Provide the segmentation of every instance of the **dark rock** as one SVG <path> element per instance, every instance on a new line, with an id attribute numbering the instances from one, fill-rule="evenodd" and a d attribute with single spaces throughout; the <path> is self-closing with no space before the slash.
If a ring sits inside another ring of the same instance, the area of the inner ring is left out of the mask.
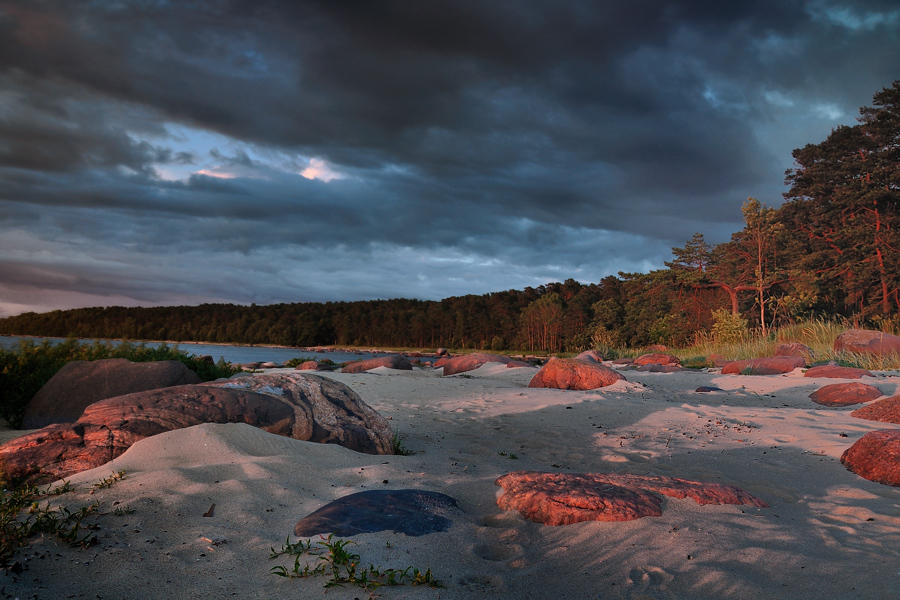
<path id="1" fill-rule="evenodd" d="M 474 354 L 463 355 L 452 358 L 441 364 L 443 368 L 443 375 L 447 376 L 469 371 L 473 370 L 485 364 L 493 362 L 497 363 L 506 364 L 510 363 L 512 359 L 506 356 L 483 353 L 472 353 Z"/>
<path id="2" fill-rule="evenodd" d="M 528 386 L 530 388 L 547 388 L 573 390 L 587 390 L 605 387 L 625 378 L 622 374 L 602 364 L 585 362 L 572 359 L 552 359 L 532 378 Z"/>
<path id="3" fill-rule="evenodd" d="M 858 409 L 850 413 L 850 416 L 873 421 L 893 423 L 900 424 L 900 396 L 895 396 L 883 399 Z"/>
<path id="4" fill-rule="evenodd" d="M 339 444 L 350 449 L 371 454 L 392 454 L 392 435 L 388 422 L 367 405 L 348 387 L 340 383 L 313 375 L 292 374 L 255 376 L 196 385 L 175 386 L 106 399 L 88 406 L 76 423 L 52 425 L 0 445 L 0 463 L 7 481 L 53 481 L 87 469 L 98 467 L 122 454 L 137 441 L 164 432 L 204 423 L 246 423 L 276 434 L 308 441 Z"/>
<path id="5" fill-rule="evenodd" d="M 648 516 L 658 516 L 662 514 L 660 493 L 675 498 L 690 498 L 701 504 L 744 504 L 763 508 L 768 506 L 765 502 L 734 486 L 672 478 L 641 475 L 588 473 L 582 474 L 549 473 L 518 471 L 501 476 L 494 482 L 504 490 L 497 502 L 501 509 L 518 511 L 524 518 L 548 525 L 562 525 L 585 521 L 626 521 Z"/>
<path id="6" fill-rule="evenodd" d="M 894 429 L 886 429 L 867 433 L 843 453 L 841 457 L 841 463 L 850 471 L 868 480 L 895 487 L 900 486 L 900 430 Z"/>
<path id="7" fill-rule="evenodd" d="M 351 363 L 342 368 L 342 373 L 361 373 L 376 368 L 383 367 L 400 370 L 412 370 L 412 364 L 406 356 L 400 355 L 391 355 L 387 356 L 378 357 Z"/>
<path id="8" fill-rule="evenodd" d="M 888 356 L 892 354 L 900 354 L 900 337 L 878 331 L 855 329 L 851 329 L 840 334 L 836 339 L 833 346 L 836 352 L 848 352 L 872 354 L 880 356 Z"/>
<path id="9" fill-rule="evenodd" d="M 195 356 L 195 360 L 207 364 L 215 364 L 215 362 L 212 356 L 210 355 L 204 355 L 196 357 Z"/>
<path id="10" fill-rule="evenodd" d="M 449 356 L 449 351 L 445 348 L 438 348 L 435 354 L 437 356 Z"/>
<path id="11" fill-rule="evenodd" d="M 634 363 L 634 359 L 632 358 L 618 358 L 620 359 L 615 359 L 610 362 L 615 365 L 630 365 Z"/>
<path id="12" fill-rule="evenodd" d="M 723 391 L 722 389 L 715 386 L 700 386 L 694 390 L 696 391 L 694 392 L 703 393 L 716 392 Z"/>
<path id="13" fill-rule="evenodd" d="M 300 520 L 295 526 L 294 535 L 301 537 L 310 537 L 321 534 L 332 533 L 339 538 L 389 530 L 411 536 L 418 536 L 447 530 L 453 522 L 449 517 L 458 502 L 449 496 L 435 492 L 406 489 L 402 490 L 376 490 L 360 492 L 343 497 L 328 504 Z"/>
<path id="14" fill-rule="evenodd" d="M 634 360 L 633 364 L 641 366 L 650 364 L 665 365 L 680 365 L 680 360 L 676 357 L 669 354 L 655 353 L 650 354 L 645 354 L 640 356 Z"/>
<path id="15" fill-rule="evenodd" d="M 853 379 L 859 379 L 864 376 L 875 377 L 872 373 L 865 369 L 832 365 L 821 365 L 812 367 L 805 372 L 804 377 L 834 378 Z"/>
<path id="16" fill-rule="evenodd" d="M 839 407 L 853 405 L 871 401 L 883 396 L 883 393 L 878 389 L 872 386 L 855 382 L 853 383 L 846 383 L 827 385 L 815 391 L 809 396 L 812 401 L 818 404 L 831 407 Z"/>
<path id="17" fill-rule="evenodd" d="M 795 342 L 789 343 L 781 343 L 776 349 L 774 353 L 775 356 L 788 356 L 801 357 L 807 359 L 811 358 L 814 352 L 807 346 L 803 344 Z"/>
<path id="18" fill-rule="evenodd" d="M 722 368 L 722 374 L 770 375 L 788 373 L 792 371 L 796 368 L 805 366 L 805 360 L 801 357 L 782 356 L 782 357 L 759 358 L 753 359 L 741 360 L 730 362 Z"/>
<path id="19" fill-rule="evenodd" d="M 80 417 L 86 407 L 100 400 L 136 392 L 186 384 L 200 383 L 200 377 L 179 361 L 163 361 L 134 363 L 125 359 L 106 359 L 94 361 L 74 361 L 67 364 L 54 375 L 37 393 L 27 405 L 22 425 L 24 429 L 36 429 L 54 423 L 73 423 Z"/>

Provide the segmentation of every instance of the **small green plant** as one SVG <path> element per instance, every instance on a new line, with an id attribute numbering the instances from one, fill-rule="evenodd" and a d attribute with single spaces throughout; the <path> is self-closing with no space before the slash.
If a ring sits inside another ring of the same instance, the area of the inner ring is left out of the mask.
<path id="1" fill-rule="evenodd" d="M 398 433 L 393 434 L 392 441 L 392 451 L 394 455 L 408 456 L 414 454 L 415 452 L 405 447 L 403 437 Z"/>
<path id="2" fill-rule="evenodd" d="M 514 460 L 518 459 L 517 455 L 513 453 L 508 453 L 504 451 L 498 451 L 498 455 Z"/>
<path id="3" fill-rule="evenodd" d="M 115 508 L 113 512 L 114 516 L 123 516 L 133 514 L 136 510 L 127 505 L 123 507 L 121 506 Z"/>
<path id="4" fill-rule="evenodd" d="M 348 584 L 373 592 L 383 586 L 414 585 L 427 585 L 434 588 L 444 587 L 442 582 L 434 577 L 430 570 L 421 571 L 413 566 L 402 569 L 383 569 L 370 564 L 368 568 L 360 566 L 361 556 L 348 548 L 355 543 L 349 540 L 337 539 L 330 533 L 327 537 L 322 536 L 321 541 L 301 540 L 292 544 L 288 538 L 280 550 L 270 549 L 270 559 L 275 559 L 283 555 L 294 556 L 294 565 L 290 568 L 280 565 L 271 568 L 270 573 L 287 578 L 303 578 L 320 576 L 329 578 L 324 583 L 324 588 L 343 587 Z"/>
<path id="5" fill-rule="evenodd" d="M 94 531 L 97 525 L 82 523 L 86 517 L 97 514 L 99 503 L 83 506 L 74 511 L 64 506 L 54 506 L 45 498 L 61 495 L 70 491 L 71 487 L 67 482 L 57 488 L 42 490 L 32 485 L 25 485 L 4 491 L 0 500 L 0 566 L 8 568 L 11 560 L 20 548 L 26 544 L 29 538 L 39 533 L 48 533 L 72 546 L 88 547 L 94 540 Z"/>
<path id="6" fill-rule="evenodd" d="M 91 493 L 95 491 L 111 487 L 117 482 L 122 480 L 126 478 L 126 473 L 124 470 L 116 473 L 111 474 L 110 476 L 103 479 L 93 485 L 93 489 Z"/>

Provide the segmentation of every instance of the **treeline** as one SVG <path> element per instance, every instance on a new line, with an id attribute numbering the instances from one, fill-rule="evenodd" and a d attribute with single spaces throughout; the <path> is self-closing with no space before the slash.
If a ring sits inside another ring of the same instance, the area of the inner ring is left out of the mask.
<path id="1" fill-rule="evenodd" d="M 858 125 L 837 127 L 823 142 L 794 150 L 795 166 L 786 173 L 786 202 L 776 209 L 751 198 L 743 205 L 744 227 L 725 243 L 709 246 L 700 232 L 674 252 L 665 269 L 643 274 L 618 273 L 592 285 L 570 280 L 533 288 L 426 301 L 400 299 L 352 302 L 303 303 L 256 306 L 210 304 L 193 307 L 129 308 L 93 308 L 25 314 L 0 320 L 0 334 L 66 337 L 113 338 L 302 346 L 333 345 L 473 348 L 498 350 L 573 351 L 602 346 L 687 345 L 703 334 L 736 336 L 753 328 L 765 334 L 770 328 L 810 318 L 843 318 L 885 329 L 900 327 L 900 81 L 874 95 L 872 107 L 862 107 Z"/>

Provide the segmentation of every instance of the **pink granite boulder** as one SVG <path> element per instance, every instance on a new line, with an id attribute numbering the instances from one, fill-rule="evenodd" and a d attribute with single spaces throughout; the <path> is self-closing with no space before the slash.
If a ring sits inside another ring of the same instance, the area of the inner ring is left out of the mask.
<path id="1" fill-rule="evenodd" d="M 661 353 L 652 353 L 646 354 L 640 356 L 634 360 L 633 364 L 640 366 L 651 364 L 664 365 L 680 365 L 680 360 L 673 355 Z"/>
<path id="2" fill-rule="evenodd" d="M 200 377 L 179 361 L 135 362 L 120 358 L 92 361 L 74 361 L 66 364 L 37 392 L 27 405 L 22 425 L 23 429 L 35 429 L 56 423 L 72 423 L 78 420 L 86 407 L 100 400 L 132 393 L 180 385 L 201 383 Z"/>
<path id="3" fill-rule="evenodd" d="M 548 388 L 570 390 L 587 390 L 605 387 L 625 378 L 622 374 L 602 364 L 585 362 L 572 359 L 551 359 L 529 382 L 528 388 Z"/>
<path id="4" fill-rule="evenodd" d="M 827 385 L 815 391 L 809 396 L 812 401 L 824 406 L 835 407 L 840 407 L 847 406 L 869 402 L 883 396 L 882 391 L 870 385 L 855 382 Z"/>
<path id="5" fill-rule="evenodd" d="M 850 416 L 873 421 L 893 423 L 900 424 L 900 396 L 888 397 L 858 409 L 850 413 Z"/>
<path id="6" fill-rule="evenodd" d="M 517 510 L 525 518 L 536 522 L 555 526 L 587 521 L 627 521 L 649 516 L 660 516 L 662 512 L 662 498 L 660 494 L 676 498 L 691 498 L 699 504 L 742 504 L 764 508 L 768 506 L 764 501 L 734 486 L 673 478 L 642 475 L 588 473 L 579 474 L 518 471 L 501 476 L 494 483 L 504 489 L 497 502 L 502 510 Z"/>
<path id="7" fill-rule="evenodd" d="M 295 367 L 295 370 L 302 371 L 312 370 L 313 371 L 319 371 L 330 370 L 327 364 L 318 362 L 314 360 L 310 360 L 302 363 Z"/>
<path id="8" fill-rule="evenodd" d="M 841 457 L 841 463 L 850 471 L 868 480 L 895 487 L 900 486 L 900 430 L 894 429 L 886 429 L 867 433 L 843 453 Z"/>
<path id="9" fill-rule="evenodd" d="M 727 363 L 722 369 L 722 374 L 755 375 L 769 375 L 789 373 L 797 368 L 805 366 L 805 360 L 801 357 L 781 356 L 783 357 L 774 357 L 740 360 Z"/>
<path id="10" fill-rule="evenodd" d="M 579 360 L 587 362 L 603 362 L 605 359 L 603 355 L 600 351 L 596 350 L 589 350 L 578 354 L 580 355 L 574 356 L 575 360 Z"/>
<path id="11" fill-rule="evenodd" d="M 840 334 L 836 339 L 833 346 L 835 351 L 872 354 L 880 356 L 888 356 L 894 354 L 900 354 L 900 337 L 878 331 L 855 329 L 851 329 Z"/>
<path id="12" fill-rule="evenodd" d="M 347 365 L 342 368 L 342 373 L 360 373 L 377 368 L 382 367 L 399 370 L 412 370 L 412 364 L 406 356 L 400 355 L 390 355 L 354 362 Z"/>
<path id="13" fill-rule="evenodd" d="M 473 370 L 485 364 L 493 362 L 494 363 L 508 364 L 514 360 L 507 356 L 483 353 L 474 353 L 472 354 L 462 355 L 451 358 L 445 362 L 441 363 L 443 370 L 443 375 L 448 376 Z"/>
<path id="14" fill-rule="evenodd" d="M 859 379 L 865 376 L 874 377 L 872 373 L 866 369 L 840 366 L 834 365 L 820 365 L 809 368 L 803 376 L 807 377 L 832 378 L 853 379 Z"/>

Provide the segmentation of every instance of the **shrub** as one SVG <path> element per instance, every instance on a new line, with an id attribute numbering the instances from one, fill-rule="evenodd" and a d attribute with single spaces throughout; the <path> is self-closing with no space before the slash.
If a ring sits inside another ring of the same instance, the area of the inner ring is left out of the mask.
<path id="1" fill-rule="evenodd" d="M 713 320 L 712 333 L 716 342 L 721 343 L 738 343 L 747 338 L 748 334 L 748 330 L 747 321 L 739 315 L 735 315 L 725 309 L 718 309 L 713 311 Z"/>

